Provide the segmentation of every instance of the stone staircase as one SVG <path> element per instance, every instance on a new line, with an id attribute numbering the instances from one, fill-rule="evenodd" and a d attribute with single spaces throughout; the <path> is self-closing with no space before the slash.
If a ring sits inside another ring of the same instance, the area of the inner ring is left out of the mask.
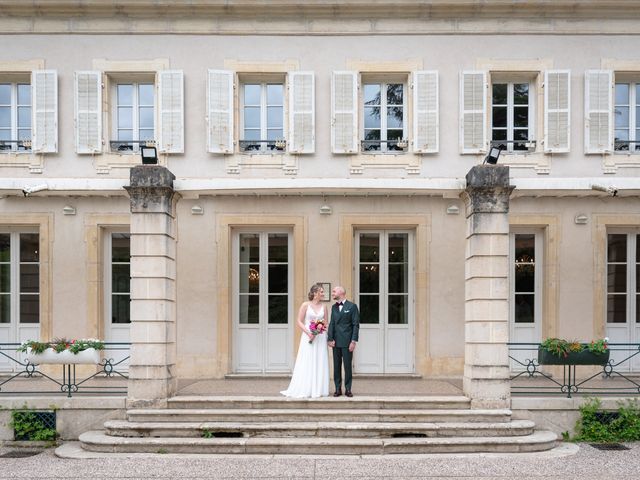
<path id="1" fill-rule="evenodd" d="M 404 454 L 427 453 L 506 452 L 531 452 L 549 450 L 555 446 L 557 437 L 553 432 L 535 431 L 533 422 L 526 420 L 511 420 L 511 410 L 471 410 L 468 399 L 462 396 L 382 397 L 327 398 L 308 400 L 297 400 L 278 397 L 219 396 L 180 396 L 169 399 L 167 409 L 129 409 L 126 421 L 109 421 L 104 424 L 105 430 L 86 432 L 79 437 L 83 450 L 95 452 L 254 454 Z"/>

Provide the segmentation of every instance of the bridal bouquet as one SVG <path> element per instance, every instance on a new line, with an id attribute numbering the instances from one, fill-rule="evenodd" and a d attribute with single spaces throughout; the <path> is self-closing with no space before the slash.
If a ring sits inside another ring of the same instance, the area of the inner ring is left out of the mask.
<path id="1" fill-rule="evenodd" d="M 310 323 L 309 328 L 310 332 L 315 336 L 322 333 L 326 331 L 326 327 L 325 323 L 321 320 L 312 320 Z M 309 339 L 309 343 L 313 343 L 313 339 Z"/>

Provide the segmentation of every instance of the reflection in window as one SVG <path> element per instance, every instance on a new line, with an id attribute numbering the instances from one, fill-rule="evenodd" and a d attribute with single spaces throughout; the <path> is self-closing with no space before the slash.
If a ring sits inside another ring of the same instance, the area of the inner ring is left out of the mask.
<path id="1" fill-rule="evenodd" d="M 284 139 L 284 83 L 248 83 L 243 85 L 243 101 L 242 116 L 243 132 L 240 144 L 242 151 L 251 152 L 262 152 L 283 151 L 285 146 Z"/>
<path id="2" fill-rule="evenodd" d="M 114 324 L 130 324 L 130 234 L 126 233 L 111 233 L 111 322 Z"/>
<path id="3" fill-rule="evenodd" d="M 362 144 L 363 151 L 390 152 L 403 151 L 406 147 L 404 95 L 405 86 L 401 83 L 364 83 L 363 88 L 363 110 L 364 138 Z"/>
<path id="4" fill-rule="evenodd" d="M 0 151 L 23 151 L 31 149 L 30 143 L 32 134 L 31 131 L 32 114 L 31 85 L 28 83 L 0 83 Z"/>
<path id="5" fill-rule="evenodd" d="M 115 114 L 116 146 L 116 151 L 132 151 L 137 152 L 141 141 L 153 141 L 155 137 L 155 91 L 153 83 L 121 83 L 116 85 L 116 110 Z"/>
<path id="6" fill-rule="evenodd" d="M 614 148 L 616 151 L 633 152 L 640 152 L 640 83 L 616 83 L 615 87 L 614 128 Z"/>
<path id="7" fill-rule="evenodd" d="M 530 138 L 529 126 L 530 114 L 529 83 L 492 83 L 492 145 L 499 147 L 507 151 L 528 151 Z"/>
<path id="8" fill-rule="evenodd" d="M 514 319 L 515 323 L 535 323 L 536 267 L 535 234 L 515 234 L 515 257 L 514 268 L 515 288 L 514 292 L 515 302 L 515 315 Z"/>

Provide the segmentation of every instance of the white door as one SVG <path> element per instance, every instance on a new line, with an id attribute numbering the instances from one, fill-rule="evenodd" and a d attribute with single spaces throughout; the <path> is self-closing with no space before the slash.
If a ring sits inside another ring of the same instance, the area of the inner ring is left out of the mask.
<path id="1" fill-rule="evenodd" d="M 40 340 L 40 256 L 39 234 L 35 232 L 2 228 L 0 232 L 0 343 L 19 343 L 29 340 Z M 4 355 L 0 355 L 0 371 L 18 371 L 24 369 Z M 22 355 L 18 354 L 13 350 L 3 350 L 13 358 L 21 359 Z"/>
<path id="2" fill-rule="evenodd" d="M 104 243 L 105 249 L 104 269 L 105 317 L 105 341 L 116 343 L 130 343 L 130 233 L 109 231 L 105 233 Z M 123 345 L 105 349 L 104 356 L 112 361 L 116 370 L 122 372 L 128 369 L 129 348 Z"/>
<path id="3" fill-rule="evenodd" d="M 291 261 L 292 255 L 292 234 L 287 231 L 269 230 L 271 231 L 235 231 L 233 238 L 233 306 L 234 340 L 233 359 L 234 371 L 238 373 L 285 373 L 291 371 L 292 357 L 292 327 L 296 313 L 293 309 L 291 294 L 293 282 Z"/>
<path id="4" fill-rule="evenodd" d="M 510 233 L 510 273 L 509 277 L 510 291 L 510 343 L 539 343 L 541 339 L 542 295 L 542 268 L 543 262 L 542 239 L 543 235 L 541 231 L 518 231 Z M 537 348 L 522 346 L 514 346 L 510 352 L 511 356 L 516 359 L 511 361 L 511 370 L 520 370 L 525 368 L 528 360 L 537 358 Z"/>
<path id="5" fill-rule="evenodd" d="M 354 372 L 359 373 L 412 373 L 414 369 L 414 282 L 413 278 L 414 266 L 413 262 L 414 240 L 412 232 L 383 230 L 381 231 L 357 231 L 355 237 L 355 245 L 356 285 L 355 300 L 360 310 L 360 330 L 358 346 L 354 354 Z"/>
<path id="6" fill-rule="evenodd" d="M 613 231 L 607 234 L 607 291 L 606 314 L 606 335 L 611 343 L 620 343 L 635 344 L 640 343 L 640 235 L 636 232 Z M 629 361 L 623 361 L 633 353 L 631 350 L 618 349 L 614 345 L 611 350 L 610 358 L 614 363 L 623 362 L 614 369 L 618 371 L 640 371 L 640 358 L 638 354 Z"/>

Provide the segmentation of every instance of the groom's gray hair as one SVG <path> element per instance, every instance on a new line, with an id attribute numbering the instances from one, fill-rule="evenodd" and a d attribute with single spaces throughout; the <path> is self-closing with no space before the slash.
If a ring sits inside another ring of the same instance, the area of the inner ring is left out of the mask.
<path id="1" fill-rule="evenodd" d="M 341 295 L 345 295 L 346 293 L 346 289 L 342 286 L 338 285 L 334 288 L 342 293 L 341 294 Z"/>

